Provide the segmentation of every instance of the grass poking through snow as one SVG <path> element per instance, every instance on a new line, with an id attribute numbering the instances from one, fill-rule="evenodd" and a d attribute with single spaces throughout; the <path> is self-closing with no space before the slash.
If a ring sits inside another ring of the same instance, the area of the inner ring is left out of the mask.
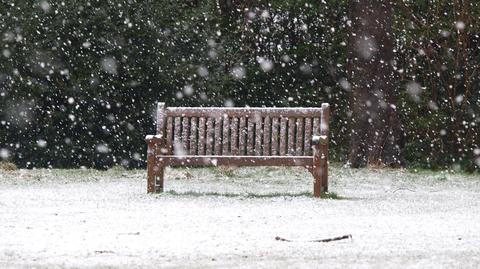
<path id="1" fill-rule="evenodd" d="M 280 192 L 266 193 L 253 193 L 249 192 L 245 193 L 239 193 L 217 192 L 206 192 L 192 191 L 178 192 L 174 190 L 169 190 L 164 193 L 171 195 L 180 196 L 191 196 L 198 197 L 209 196 L 228 197 L 232 197 L 255 198 L 263 198 L 286 197 L 312 197 L 313 199 L 313 194 L 311 192 L 289 193 Z M 346 198 L 340 196 L 333 192 L 325 192 L 321 194 L 321 199 L 333 199 L 337 200 L 344 199 Z"/>
<path id="2" fill-rule="evenodd" d="M 0 170 L 8 172 L 10 171 L 14 171 L 18 170 L 18 168 L 14 163 L 6 161 L 0 161 Z"/>

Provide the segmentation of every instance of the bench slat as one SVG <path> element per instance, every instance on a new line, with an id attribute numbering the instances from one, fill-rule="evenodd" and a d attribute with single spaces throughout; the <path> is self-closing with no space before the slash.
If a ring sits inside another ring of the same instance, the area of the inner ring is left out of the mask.
<path id="1" fill-rule="evenodd" d="M 318 118 L 314 118 L 313 121 L 313 135 L 316 136 L 320 135 L 320 119 Z"/>
<path id="2" fill-rule="evenodd" d="M 198 147 L 197 140 L 197 118 L 195 117 L 191 117 L 190 120 L 190 134 L 189 147 L 189 151 L 191 155 L 196 155 L 197 153 L 197 145 Z"/>
<path id="3" fill-rule="evenodd" d="M 182 148 L 183 148 L 182 144 L 181 133 L 181 118 L 179 117 L 175 117 L 175 121 L 174 140 L 174 154 L 178 154 L 178 151 Z"/>
<path id="4" fill-rule="evenodd" d="M 190 128 L 189 119 L 188 117 L 184 117 L 182 120 L 182 142 L 184 153 L 184 154 L 188 154 L 189 150 L 189 136 Z"/>
<path id="5" fill-rule="evenodd" d="M 266 166 L 297 166 L 312 167 L 313 162 L 313 158 L 309 156 L 266 156 L 268 157 L 260 156 L 200 156 L 196 155 L 194 156 L 188 155 L 180 158 L 177 156 L 156 156 L 158 159 L 163 161 L 167 165 L 193 165 L 191 166 L 200 165 L 221 165 Z"/>
<path id="6" fill-rule="evenodd" d="M 255 119 L 255 155 L 257 156 L 261 156 L 263 152 L 262 149 L 262 142 L 263 128 L 263 124 L 262 119 L 260 116 L 256 116 Z"/>
<path id="7" fill-rule="evenodd" d="M 157 103 L 157 119 L 156 124 L 157 130 L 157 134 L 161 134 L 163 138 L 165 138 L 164 133 L 165 135 L 166 128 L 167 114 L 165 108 L 165 103 L 161 102 Z M 165 149 L 161 147 L 167 146 L 164 144 L 160 147 L 156 147 L 156 154 L 165 154 L 164 150 Z"/>
<path id="8" fill-rule="evenodd" d="M 322 107 L 324 107 L 324 111 L 323 109 L 321 115 L 320 130 L 320 135 L 324 136 L 328 136 L 329 122 L 329 108 L 328 104 L 322 104 Z"/>
<path id="9" fill-rule="evenodd" d="M 173 127 L 173 119 L 172 117 L 168 117 L 167 119 L 166 132 L 166 144 L 167 154 L 173 154 L 173 140 L 174 138 L 172 137 L 174 132 Z"/>
<path id="10" fill-rule="evenodd" d="M 157 120 L 156 124 L 157 130 L 157 134 L 164 134 L 165 126 L 167 115 L 167 111 L 165 107 L 165 103 L 161 102 L 160 102 L 158 103 L 157 104 Z"/>
<path id="11" fill-rule="evenodd" d="M 271 155 L 275 156 L 278 155 L 278 150 L 279 132 L 279 118 L 275 117 L 276 118 L 272 118 L 271 123 L 272 126 L 270 127 L 272 128 L 271 135 Z"/>
<path id="12" fill-rule="evenodd" d="M 204 117 L 198 119 L 198 128 L 197 126 L 198 132 L 198 145 L 197 147 L 198 155 L 205 155 L 205 123 L 206 121 Z"/>
<path id="13" fill-rule="evenodd" d="M 238 123 L 239 119 L 237 118 L 233 118 L 231 119 L 230 128 L 230 139 L 231 155 L 240 155 L 238 151 Z"/>
<path id="14" fill-rule="evenodd" d="M 270 154 L 270 145 L 271 139 L 270 141 L 271 127 L 271 120 L 269 116 L 266 116 L 264 120 L 263 133 L 263 156 L 269 156 Z"/>
<path id="15" fill-rule="evenodd" d="M 198 153 L 196 154 L 201 155 L 205 155 L 205 127 L 206 119 L 203 117 L 202 117 L 198 119 L 198 149 L 197 147 Z"/>
<path id="16" fill-rule="evenodd" d="M 239 121 L 239 154 L 237 155 L 245 155 L 246 138 L 247 134 L 246 123 L 246 117 L 244 116 L 242 116 Z"/>
<path id="17" fill-rule="evenodd" d="M 288 120 L 288 144 L 287 149 L 288 155 L 294 156 L 295 154 L 295 137 L 296 123 L 295 118 L 289 117 Z"/>
<path id="18" fill-rule="evenodd" d="M 312 136 L 312 119 L 310 118 L 305 118 L 305 125 L 304 129 L 305 129 L 304 135 L 305 133 L 304 142 L 304 155 L 307 156 L 311 156 L 312 154 L 311 144 Z"/>
<path id="19" fill-rule="evenodd" d="M 248 119 L 247 136 L 247 155 L 251 156 L 254 155 L 254 128 L 255 124 L 254 123 L 253 118 L 249 117 Z"/>
<path id="20" fill-rule="evenodd" d="M 295 147 L 296 151 L 296 156 L 302 156 L 303 154 L 303 150 L 304 132 L 304 118 L 297 118 L 296 123 L 297 130 L 296 131 L 296 143 Z"/>
<path id="21" fill-rule="evenodd" d="M 283 116 L 280 120 L 280 144 L 279 142 L 280 154 L 281 156 L 285 156 L 287 152 L 286 150 L 287 148 L 287 125 L 288 119 L 284 117 Z"/>
<path id="22" fill-rule="evenodd" d="M 222 129 L 221 130 L 223 120 L 221 116 L 215 118 L 215 123 L 214 127 L 215 131 L 214 134 L 215 136 L 213 146 L 214 144 L 214 149 L 215 155 L 221 155 L 222 149 L 221 137 Z"/>
<path id="23" fill-rule="evenodd" d="M 223 120 L 223 127 L 222 148 L 222 155 L 229 155 L 229 133 L 229 120 L 228 116 L 224 115 Z"/>
<path id="24" fill-rule="evenodd" d="M 207 131 L 206 132 L 206 155 L 212 155 L 213 151 L 214 137 L 213 139 L 214 133 L 214 125 L 213 118 L 208 118 L 206 124 Z"/>

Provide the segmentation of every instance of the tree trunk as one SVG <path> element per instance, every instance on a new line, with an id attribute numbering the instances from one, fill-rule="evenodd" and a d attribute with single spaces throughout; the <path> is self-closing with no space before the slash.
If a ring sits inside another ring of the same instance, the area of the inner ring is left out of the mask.
<path id="1" fill-rule="evenodd" d="M 393 58 L 392 7 L 387 0 L 350 0 L 349 6 L 350 10 L 351 30 L 349 34 L 349 71 L 351 86 L 350 104 L 351 122 L 350 150 L 347 162 L 353 167 L 372 166 L 383 166 L 400 167 L 404 166 L 403 150 L 404 146 L 404 134 L 403 127 L 397 114 L 396 104 L 398 93 L 395 83 L 396 79 Z"/>

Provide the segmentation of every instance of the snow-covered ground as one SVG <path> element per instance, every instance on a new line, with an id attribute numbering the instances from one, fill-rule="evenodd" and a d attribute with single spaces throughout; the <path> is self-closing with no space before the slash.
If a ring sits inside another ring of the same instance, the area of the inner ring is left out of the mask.
<path id="1" fill-rule="evenodd" d="M 48 170 L 0 172 L 0 268 L 223 268 L 227 267 L 242 268 L 405 268 L 478 268 L 480 264 L 480 177 L 476 176 L 424 172 L 416 173 L 394 170 L 353 170 L 336 167 L 331 169 L 330 190 L 346 199 L 317 199 L 310 197 L 312 177 L 302 169 L 293 168 L 185 169 L 168 169 L 165 194 L 146 195 L 145 172 L 114 169 L 104 172 L 88 170 Z M 307 242 L 308 240 L 334 237 L 352 234 L 352 239 L 323 243 Z M 275 241 L 276 235 L 296 242 Z"/>

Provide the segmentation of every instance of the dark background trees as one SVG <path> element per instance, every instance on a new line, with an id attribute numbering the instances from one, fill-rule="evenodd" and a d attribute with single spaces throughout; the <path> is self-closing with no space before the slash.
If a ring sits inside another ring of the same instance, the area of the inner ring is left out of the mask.
<path id="1" fill-rule="evenodd" d="M 168 105 L 191 106 L 233 105 L 238 106 L 318 106 L 324 101 L 333 105 L 332 130 L 332 160 L 351 162 L 355 167 L 368 164 L 405 164 L 412 166 L 443 168 L 457 165 L 471 170 L 478 168 L 479 146 L 480 98 L 477 60 L 479 51 L 478 22 L 479 8 L 477 3 L 439 1 L 383 2 L 386 6 L 373 5 L 378 1 L 299 1 L 139 1 L 134 0 L 88 1 L 20 1 L 0 2 L 0 155 L 24 167 L 107 167 L 118 164 L 134 167 L 144 166 L 144 134 L 153 132 L 153 108 L 156 101 L 165 101 Z M 379 55 L 372 63 L 361 58 L 357 62 L 348 60 L 356 48 L 369 48 L 353 40 L 351 33 L 358 30 L 365 31 L 380 43 L 387 42 L 392 50 L 377 47 Z M 368 119 L 367 112 L 379 115 L 379 125 L 364 132 L 356 125 Z M 365 29 L 358 20 L 366 15 L 377 15 L 381 25 Z M 360 152 L 378 152 L 379 145 L 383 145 L 383 154 L 363 154 L 359 159 L 352 158 L 355 147 Z M 351 102 L 362 98 L 365 93 L 371 106 L 363 112 L 362 102 Z M 368 88 L 380 89 L 381 95 L 372 95 Z M 354 65 L 361 66 L 363 71 L 355 70 Z M 368 141 L 369 145 L 360 146 L 362 141 Z M 405 160 L 399 159 L 403 151 Z"/>
<path id="2" fill-rule="evenodd" d="M 351 87 L 350 106 L 350 130 L 351 128 L 348 162 L 352 167 L 373 166 L 382 166 L 401 167 L 405 166 L 404 153 L 404 129 L 397 112 L 397 105 L 399 97 L 398 76 L 394 69 L 394 37 L 392 29 L 393 7 L 390 1 L 376 0 L 351 0 L 349 4 L 349 16 L 351 23 L 349 34 L 348 68 Z"/>

